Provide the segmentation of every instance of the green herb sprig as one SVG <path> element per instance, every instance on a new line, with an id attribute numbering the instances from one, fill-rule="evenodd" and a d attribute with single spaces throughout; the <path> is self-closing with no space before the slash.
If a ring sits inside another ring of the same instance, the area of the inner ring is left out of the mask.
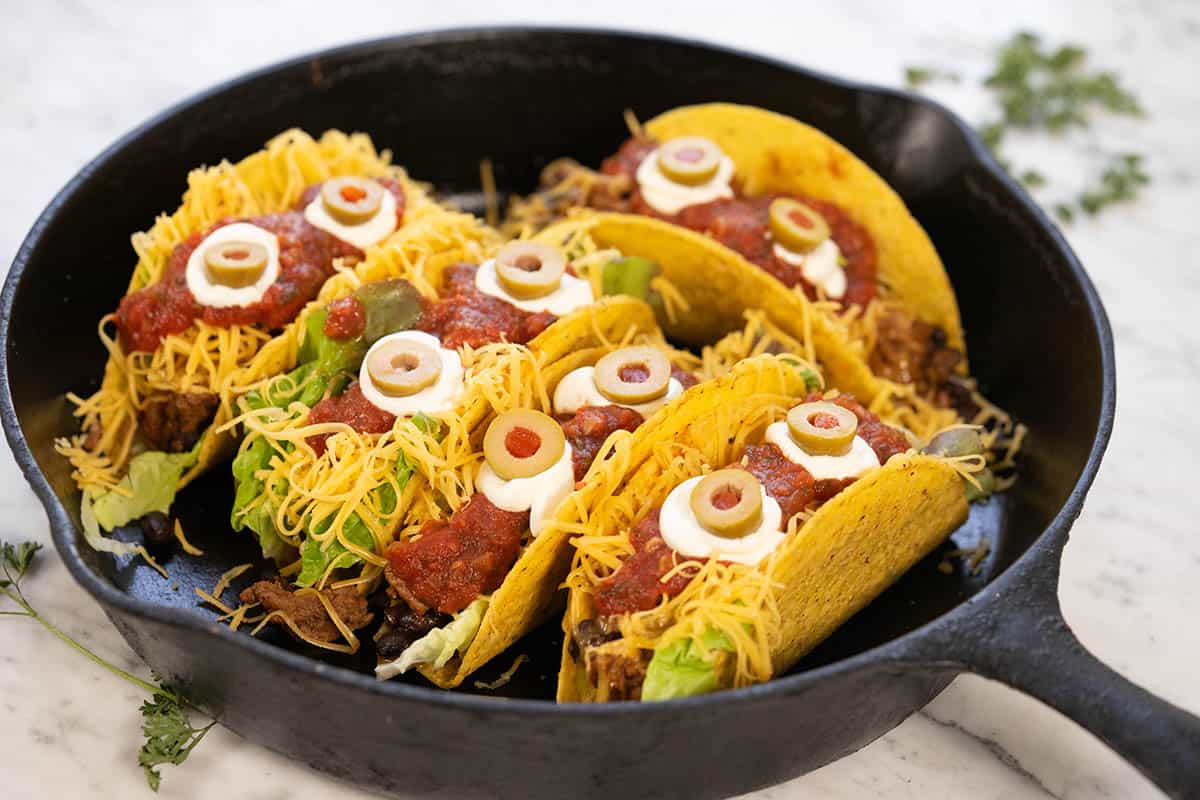
<path id="1" fill-rule="evenodd" d="M 905 83 L 910 88 L 919 88 L 934 81 L 942 81 L 957 83 L 961 81 L 961 75 L 957 72 L 930 67 L 920 66 L 910 66 L 905 68 Z"/>
<path id="2" fill-rule="evenodd" d="M 1089 128 L 1093 112 L 1100 110 L 1119 115 L 1143 117 L 1145 112 L 1136 96 L 1123 85 L 1115 72 L 1087 70 L 1087 52 L 1082 46 L 1069 43 L 1053 48 L 1045 45 L 1037 34 L 1023 30 L 1015 34 L 999 48 L 994 67 L 982 84 L 995 94 L 1000 111 L 999 117 L 978 125 L 977 132 L 1005 169 L 1013 173 L 1012 164 L 1002 156 L 1001 147 L 1008 131 L 1016 129 L 1062 135 L 1072 128 Z M 1113 157 L 1099 177 L 1098 183 L 1085 189 L 1072 201 L 1054 205 L 1055 214 L 1063 221 L 1071 221 L 1080 213 L 1094 215 L 1114 204 L 1133 200 L 1150 179 L 1142 167 L 1144 158 L 1137 154 L 1121 154 Z M 954 74 L 933 67 L 907 67 L 904 80 L 912 88 Z M 1026 169 L 1015 175 L 1030 190 L 1046 185 L 1046 177 L 1036 170 Z"/>
<path id="3" fill-rule="evenodd" d="M 0 611 L 0 616 L 28 618 L 36 622 L 57 638 L 97 665 L 147 692 L 151 697 L 141 705 L 142 729 L 145 741 L 138 753 L 138 762 L 142 767 L 149 787 L 157 793 L 161 782 L 159 767 L 165 764 L 181 765 L 214 725 L 215 721 L 198 728 L 193 726 L 189 717 L 189 709 L 195 708 L 175 690 L 155 676 L 155 682 L 146 681 L 116 666 L 82 645 L 34 609 L 24 594 L 21 584 L 32 566 L 41 544 L 33 542 L 14 544 L 0 541 L 0 593 L 20 609 Z"/>

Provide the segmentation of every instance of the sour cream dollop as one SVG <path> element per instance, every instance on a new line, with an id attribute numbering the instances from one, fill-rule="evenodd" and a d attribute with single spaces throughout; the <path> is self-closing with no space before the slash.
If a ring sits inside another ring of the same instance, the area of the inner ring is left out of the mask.
<path id="1" fill-rule="evenodd" d="M 777 242 L 773 245 L 773 251 L 776 257 L 789 264 L 801 267 L 804 279 L 811 284 L 822 289 L 827 297 L 840 300 L 846 293 L 847 281 L 844 268 L 841 264 L 841 253 L 835 242 L 830 238 L 823 241 L 812 250 L 806 253 L 800 253 L 787 249 Z"/>
<path id="2" fill-rule="evenodd" d="M 858 477 L 872 468 L 880 466 L 879 459 L 868 443 L 858 435 L 854 437 L 849 451 L 842 455 L 830 455 L 810 454 L 797 444 L 792 437 L 785 420 L 768 425 L 765 435 L 765 440 L 778 446 L 786 458 L 804 467 L 816 479 L 841 479 Z"/>
<path id="3" fill-rule="evenodd" d="M 553 402 L 554 413 L 562 415 L 573 414 L 581 408 L 611 405 L 617 405 L 637 411 L 644 417 L 648 417 L 671 400 L 683 392 L 683 386 L 675 377 L 670 378 L 667 391 L 664 395 L 654 400 L 639 404 L 621 403 L 613 401 L 601 393 L 596 386 L 594 376 L 595 370 L 594 366 L 586 366 L 575 369 L 562 378 L 554 391 Z"/>
<path id="4" fill-rule="evenodd" d="M 304 217 L 310 224 L 327 232 L 341 240 L 360 249 L 364 249 L 381 241 L 395 231 L 397 226 L 396 203 L 395 196 L 385 188 L 380 198 L 380 207 L 374 215 L 362 223 L 350 225 L 341 222 L 331 216 L 325 206 L 319 193 L 304 209 Z"/>
<path id="5" fill-rule="evenodd" d="M 682 483 L 670 492 L 660 510 L 660 529 L 663 540 L 673 549 L 687 557 L 710 558 L 750 565 L 757 564 L 777 548 L 786 536 L 782 531 L 782 510 L 778 503 L 760 486 L 762 501 L 762 520 L 754 530 L 741 538 L 724 538 L 708 532 L 695 517 L 690 504 L 692 491 L 704 476 L 697 476 Z"/>
<path id="6" fill-rule="evenodd" d="M 261 301 L 269 287 L 277 280 L 280 270 L 278 237 L 271 232 L 250 223 L 238 222 L 217 229 L 202 240 L 189 257 L 185 270 L 185 279 L 188 289 L 201 305 L 218 308 L 237 306 L 247 306 Z M 211 282 L 205 263 L 205 254 L 209 247 L 226 242 L 247 242 L 260 245 L 266 249 L 268 255 L 266 267 L 253 285 L 235 288 Z"/>
<path id="7" fill-rule="evenodd" d="M 497 475 L 488 463 L 484 462 L 475 479 L 476 486 L 496 507 L 513 512 L 530 511 L 530 532 L 535 537 L 540 534 L 552 514 L 575 486 L 571 446 L 565 442 L 563 453 L 557 461 L 544 471 L 525 478 L 504 479 Z"/>
<path id="8" fill-rule="evenodd" d="M 421 412 L 432 414 L 447 412 L 455 408 L 465 389 L 465 371 L 458 351 L 443 348 L 436 337 L 420 331 L 401 331 L 381 338 L 372 346 L 363 360 L 359 375 L 360 388 L 365 398 L 378 408 L 399 417 L 411 416 Z M 403 396 L 392 396 L 381 391 L 375 384 L 368 368 L 371 354 L 386 343 L 396 340 L 413 341 L 432 347 L 438 354 L 441 361 L 441 371 L 436 381 L 428 387 L 411 395 Z"/>
<path id="9" fill-rule="evenodd" d="M 674 214 L 686 207 L 733 196 L 731 182 L 735 168 L 732 159 L 722 154 L 717 171 L 709 181 L 695 185 L 684 185 L 673 181 L 661 171 L 658 161 L 659 149 L 655 149 L 641 161 L 636 173 L 636 179 L 643 197 L 650 206 L 661 213 Z"/>
<path id="10" fill-rule="evenodd" d="M 475 277 L 475 286 L 479 291 L 507 302 L 524 311 L 533 313 L 546 312 L 561 317 L 583 307 L 591 305 L 595 300 L 590 282 L 568 274 L 563 274 L 559 285 L 555 290 L 544 296 L 527 299 L 517 298 L 507 292 L 497 279 L 494 259 L 489 259 L 478 267 Z"/>

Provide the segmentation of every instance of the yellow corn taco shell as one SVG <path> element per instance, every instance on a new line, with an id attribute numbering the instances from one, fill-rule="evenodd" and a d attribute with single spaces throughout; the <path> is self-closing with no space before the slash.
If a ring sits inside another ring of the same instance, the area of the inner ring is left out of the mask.
<path id="1" fill-rule="evenodd" d="M 796 193 L 827 201 L 847 210 L 873 239 L 878 255 L 878 278 L 883 296 L 897 301 L 919 318 L 944 329 L 951 345 L 963 350 L 962 328 L 957 303 L 945 269 L 930 239 L 897 194 L 877 173 L 842 145 L 815 128 L 784 115 L 749 106 L 720 103 L 677 108 L 646 122 L 645 131 L 659 141 L 687 135 L 703 136 L 715 141 L 732 160 L 746 195 L 759 195 L 773 192 Z"/>
<path id="2" fill-rule="evenodd" d="M 722 578 L 748 588 L 741 592 L 731 582 L 721 600 L 741 614 L 723 633 L 737 646 L 737 667 L 731 659 L 717 672 L 722 688 L 765 679 L 787 669 L 907 571 L 966 519 L 967 507 L 959 472 L 938 459 L 908 452 L 865 475 L 818 510 L 766 562 Z M 743 362 L 724 379 L 710 382 L 703 392 L 685 396 L 672 412 L 680 421 L 669 440 L 648 426 L 633 435 L 630 448 L 652 451 L 650 456 L 633 464 L 611 496 L 595 496 L 571 509 L 571 523 L 591 535 L 610 538 L 628 530 L 685 478 L 735 462 L 747 444 L 758 443 L 767 424 L 778 419 L 807 393 L 802 380 L 783 381 L 786 371 L 762 369 L 765 364 L 780 357 L 762 356 Z M 595 616 L 582 546 L 568 580 L 569 592 L 558 694 L 559 702 L 589 702 L 606 699 L 589 680 L 578 653 L 571 653 L 572 632 L 580 621 Z M 656 633 L 644 633 L 641 648 L 690 636 L 696 627 L 695 619 L 684 616 L 670 620 Z M 621 639 L 606 646 L 636 658 L 638 647 Z"/>

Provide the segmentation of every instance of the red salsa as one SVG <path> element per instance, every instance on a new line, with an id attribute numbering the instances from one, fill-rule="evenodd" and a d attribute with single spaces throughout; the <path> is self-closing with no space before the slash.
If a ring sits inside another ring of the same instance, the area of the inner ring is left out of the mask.
<path id="1" fill-rule="evenodd" d="M 790 287 L 802 285 L 809 296 L 816 298 L 816 289 L 803 278 L 801 267 L 782 261 L 773 252 L 774 239 L 769 235 L 768 209 L 772 200 L 782 195 L 768 195 L 752 198 L 738 196 L 685 207 L 675 214 L 664 214 L 651 207 L 636 186 L 628 201 L 628 211 L 661 219 L 710 236 L 765 270 Z M 847 288 L 841 302 L 845 305 L 866 305 L 876 294 L 877 258 L 873 242 L 868 233 L 843 210 L 834 204 L 799 195 L 791 196 L 822 215 L 829 224 L 832 237 L 844 257 Z M 658 146 L 653 140 L 633 138 L 625 142 L 617 153 L 603 162 L 601 172 L 612 175 L 625 175 L 635 181 L 639 164 Z"/>
<path id="2" fill-rule="evenodd" d="M 572 449 L 572 458 L 575 480 L 579 481 L 583 479 L 603 444 L 612 433 L 618 430 L 634 431 L 642 424 L 643 418 L 639 412 L 619 405 L 582 407 L 570 418 L 562 422 L 563 432 Z"/>
<path id="3" fill-rule="evenodd" d="M 277 330 L 291 321 L 305 304 L 315 298 L 325 280 L 332 274 L 334 258 L 361 258 L 362 251 L 307 223 L 302 210 L 321 188 L 318 184 L 307 188 L 291 211 L 243 219 L 226 218 L 204 231 L 195 233 L 175 247 L 159 281 L 122 299 L 117 310 L 116 323 L 123 347 L 130 352 L 155 350 L 165 336 L 180 333 L 199 320 L 216 327 L 251 325 L 268 330 Z M 186 269 L 189 258 L 207 236 L 220 227 L 240 221 L 247 222 L 275 234 L 279 244 L 280 273 L 261 300 L 248 306 L 212 307 L 200 304 L 186 285 Z M 402 215 L 404 196 L 402 188 L 394 182 L 383 181 L 397 199 L 398 215 Z"/>
<path id="4" fill-rule="evenodd" d="M 690 575 L 680 573 L 665 582 L 661 579 L 685 559 L 668 546 L 662 538 L 659 523 L 659 508 L 654 508 L 631 529 L 629 535 L 635 551 L 623 561 L 618 571 L 596 587 L 593 596 L 597 614 L 602 617 L 654 608 L 663 596 L 673 597 L 681 593 L 690 581 Z"/>
<path id="5" fill-rule="evenodd" d="M 418 612 L 433 608 L 442 613 L 452 614 L 462 610 L 480 595 L 497 590 L 519 554 L 522 540 L 529 525 L 530 512 L 512 512 L 497 508 L 483 493 L 478 493 L 448 520 L 429 521 L 423 525 L 417 538 L 392 544 L 386 552 L 389 562 L 387 577 L 393 590 Z"/>
<path id="6" fill-rule="evenodd" d="M 360 433 L 384 433 L 392 429 L 396 419 L 394 415 L 373 405 L 363 394 L 359 382 L 355 382 L 340 395 L 326 397 L 316 404 L 309 413 L 307 421 L 309 425 L 328 422 L 344 423 Z M 325 453 L 326 441 L 332 433 L 309 436 L 307 441 L 318 455 Z"/>
<path id="7" fill-rule="evenodd" d="M 476 288 L 474 280 L 477 269 L 475 265 L 461 263 L 448 266 L 445 273 L 444 297 L 432 305 L 420 320 L 419 329 L 438 337 L 444 348 L 453 349 L 466 345 L 477 347 L 504 340 L 516 344 L 525 344 L 542 332 L 557 319 L 554 315 L 542 312 L 526 312 L 499 298 L 483 293 Z"/>
<path id="8" fill-rule="evenodd" d="M 356 297 L 351 295 L 333 300 L 327 307 L 327 315 L 321 331 L 329 338 L 340 341 L 350 340 L 362 335 L 366 327 L 366 310 L 364 304 Z"/>

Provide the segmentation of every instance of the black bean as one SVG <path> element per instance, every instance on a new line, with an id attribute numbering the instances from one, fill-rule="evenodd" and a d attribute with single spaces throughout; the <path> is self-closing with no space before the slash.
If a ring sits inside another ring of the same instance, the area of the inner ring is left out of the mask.
<path id="1" fill-rule="evenodd" d="M 154 511 L 147 514 L 141 518 L 140 523 L 143 533 L 145 545 L 150 549 L 165 550 L 173 544 L 174 538 L 173 522 L 169 516 L 161 512 Z"/>

